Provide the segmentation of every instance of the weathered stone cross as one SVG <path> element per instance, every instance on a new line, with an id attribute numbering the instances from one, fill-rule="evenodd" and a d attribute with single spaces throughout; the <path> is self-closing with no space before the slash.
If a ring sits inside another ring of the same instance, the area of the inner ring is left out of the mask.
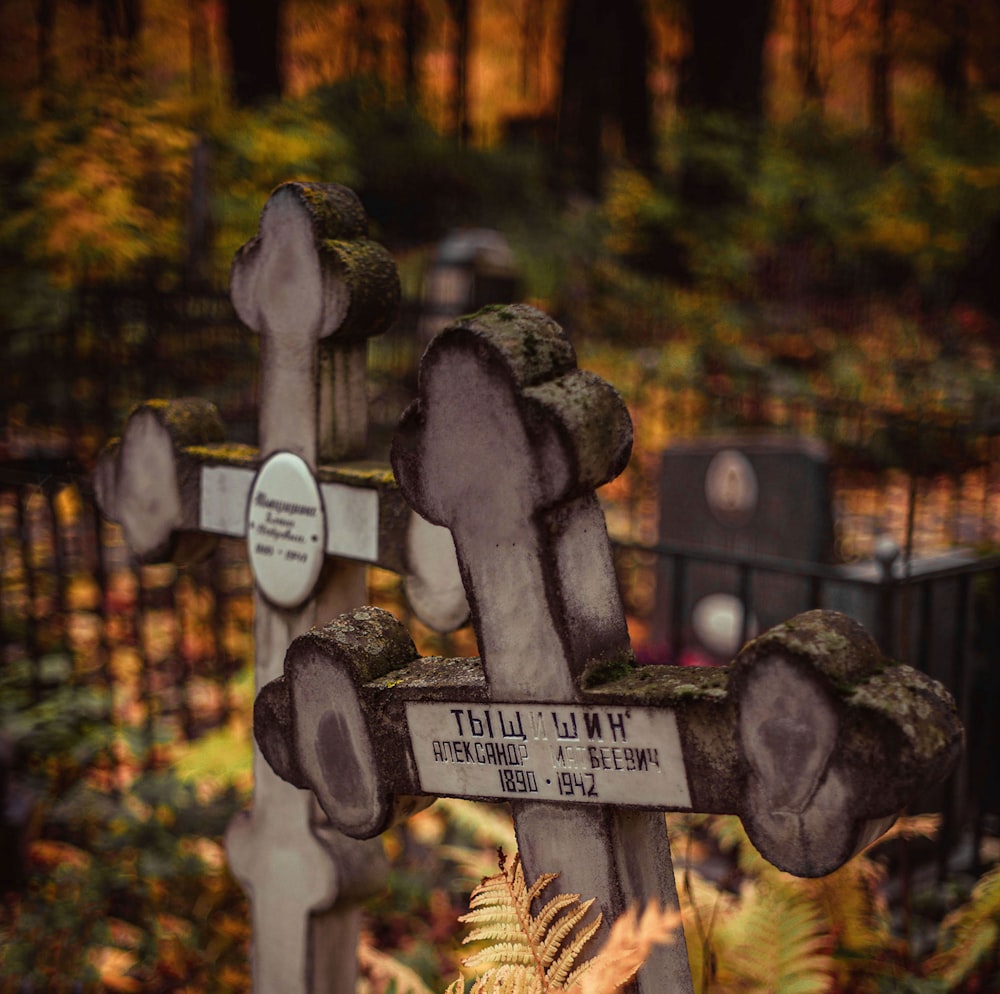
<path id="1" fill-rule="evenodd" d="M 94 482 L 103 512 L 122 524 L 127 543 L 140 561 L 186 560 L 202 554 L 221 535 L 246 537 L 255 583 L 255 657 L 258 688 L 278 676 L 288 642 L 314 625 L 366 602 L 366 563 L 412 574 L 419 595 L 410 599 L 425 621 L 442 631 L 456 626 L 467 612 L 447 531 L 430 526 L 406 507 L 388 467 L 350 461 L 364 454 L 367 432 L 366 339 L 388 328 L 399 305 L 399 279 L 389 253 L 368 238 L 365 213 L 353 192 L 336 185 L 288 183 L 275 190 L 262 211 L 259 233 L 239 251 L 232 267 L 231 297 L 242 322 L 261 335 L 259 449 L 224 443 L 222 425 L 212 404 L 198 400 L 142 403 L 130 416 L 122 437 L 103 452 Z M 261 994 L 296 994 L 317 991 L 354 994 L 358 914 L 354 904 L 380 885 L 385 862 L 378 843 L 360 843 L 332 830 L 310 795 L 277 778 L 255 748 L 253 811 L 234 820 L 226 839 L 231 866 L 252 901 L 254 990 Z"/>
<path id="2" fill-rule="evenodd" d="M 919 788 L 949 772 L 963 737 L 952 701 L 941 686 L 908 667 L 887 662 L 862 628 L 841 614 L 812 611 L 756 638 L 727 668 L 634 667 L 604 521 L 593 490 L 622 470 L 631 448 L 631 426 L 625 407 L 609 385 L 576 367 L 574 352 L 556 323 L 527 306 L 487 310 L 450 326 L 431 343 L 421 364 L 419 397 L 404 415 L 393 444 L 393 467 L 406 497 L 421 514 L 452 531 L 483 659 L 419 658 L 405 629 L 383 611 L 365 607 L 298 638 L 287 651 L 283 676 L 263 688 L 255 704 L 255 734 L 266 758 L 283 778 L 313 790 L 335 827 L 358 838 L 372 837 L 411 811 L 418 797 L 445 795 L 510 801 L 521 854 L 529 875 L 558 870 L 562 889 L 596 897 L 607 922 L 634 902 L 677 902 L 663 810 L 737 813 L 762 855 L 793 874 L 817 876 L 832 871 L 886 829 Z M 645 994 L 692 990 L 683 942 L 656 951 L 636 981 Z"/>

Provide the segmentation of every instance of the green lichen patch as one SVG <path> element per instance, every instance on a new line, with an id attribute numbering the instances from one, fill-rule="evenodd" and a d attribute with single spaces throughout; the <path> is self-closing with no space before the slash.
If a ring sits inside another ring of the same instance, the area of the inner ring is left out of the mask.
<path id="1" fill-rule="evenodd" d="M 368 488 L 389 489 L 396 489 L 398 485 L 390 467 L 386 464 L 367 461 L 360 461 L 351 463 L 320 465 L 317 469 L 317 478 L 323 482 L 332 482 Z"/>
<path id="2" fill-rule="evenodd" d="M 851 706 L 863 708 L 880 716 L 884 723 L 890 723 L 902 732 L 914 760 L 923 767 L 935 761 L 943 754 L 947 753 L 961 737 L 961 729 L 954 701 L 940 683 L 906 665 L 895 665 L 854 688 L 848 702 Z"/>
<path id="3" fill-rule="evenodd" d="M 598 686 L 586 688 L 588 698 L 613 697 L 616 702 L 628 701 L 638 706 L 655 706 L 678 707 L 702 702 L 721 703 L 727 699 L 729 682 L 729 668 L 714 667 L 644 666 L 634 669 L 624 677 Z"/>
<path id="4" fill-rule="evenodd" d="M 454 339 L 468 338 L 499 359 L 509 371 L 515 383 L 523 387 L 540 383 L 576 369 L 576 357 L 574 349 L 560 326 L 546 314 L 526 304 L 513 304 L 487 307 L 473 315 L 461 319 L 444 330 L 434 344 L 443 344 Z"/>
<path id="5" fill-rule="evenodd" d="M 627 408 L 616 391 L 604 380 L 590 372 L 576 370 L 523 391 L 525 397 L 544 411 L 546 422 L 554 421 L 563 436 L 569 440 L 576 469 L 574 484 L 585 490 L 592 490 L 616 477 L 627 463 L 631 450 L 633 437 L 631 420 Z"/>
<path id="6" fill-rule="evenodd" d="M 340 616 L 323 627 L 312 629 L 295 641 L 292 646 L 309 646 L 324 655 L 342 660 L 352 668 L 360 682 L 368 682 L 406 666 L 419 657 L 409 633 L 390 613 L 379 608 L 366 606 Z"/>
<path id="7" fill-rule="evenodd" d="M 420 657 L 403 668 L 395 670 L 368 683 L 366 687 L 378 691 L 388 690 L 401 692 L 412 691 L 447 690 L 453 694 L 459 689 L 474 692 L 477 697 L 485 695 L 487 685 L 482 662 L 478 657 L 445 658 L 441 657 Z"/>
<path id="8" fill-rule="evenodd" d="M 606 659 L 596 659 L 588 661 L 585 665 L 581 675 L 580 682 L 581 687 L 586 690 L 597 688 L 605 684 L 624 679 L 633 672 L 635 665 L 634 655 L 630 649 Z"/>
<path id="9" fill-rule="evenodd" d="M 181 398 L 172 400 L 158 399 L 149 399 L 135 406 L 128 416 L 129 421 L 145 413 L 151 414 L 168 433 L 174 445 L 180 447 L 222 442 L 225 437 L 225 429 L 215 404 L 201 398 Z"/>
<path id="10" fill-rule="evenodd" d="M 396 318 L 401 300 L 401 288 L 398 274 L 393 258 L 382 245 L 367 239 L 344 240 L 328 239 L 320 243 L 320 259 L 324 264 L 333 266 L 346 286 L 349 294 L 349 309 L 343 322 L 336 332 L 337 339 L 370 337 L 384 332 Z"/>
<path id="11" fill-rule="evenodd" d="M 838 611 L 814 610 L 799 615 L 770 629 L 746 645 L 733 664 L 739 668 L 772 654 L 802 662 L 824 675 L 841 695 L 849 694 L 854 685 L 882 671 L 889 664 L 873 639 L 859 623 Z"/>
<path id="12" fill-rule="evenodd" d="M 326 239 L 365 238 L 368 232 L 368 222 L 363 206 L 353 191 L 343 185 L 311 182 L 291 181 L 278 186 L 272 193 L 270 200 L 283 193 L 294 196 L 309 214 L 317 243 Z"/>
<path id="13" fill-rule="evenodd" d="M 234 466 L 238 467 L 255 468 L 260 462 L 260 453 L 257 447 L 239 443 L 224 443 L 188 446 L 184 449 L 184 453 L 201 464 Z"/>

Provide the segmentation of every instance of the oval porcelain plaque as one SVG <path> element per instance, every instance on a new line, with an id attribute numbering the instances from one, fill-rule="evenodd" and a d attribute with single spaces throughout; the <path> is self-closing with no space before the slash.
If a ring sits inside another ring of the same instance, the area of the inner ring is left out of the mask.
<path id="1" fill-rule="evenodd" d="M 318 485 L 305 461 L 293 453 L 281 452 L 270 457 L 260 468 L 250 494 L 247 515 L 247 539 L 250 564 L 258 587 L 269 601 L 278 606 L 291 608 L 301 605 L 312 593 L 323 565 L 326 527 L 323 505 Z"/>
<path id="2" fill-rule="evenodd" d="M 718 452 L 711 461 L 706 472 L 705 483 L 705 495 L 710 510 L 720 523 L 729 527 L 742 527 L 751 520 L 757 508 L 759 493 L 757 474 L 748 458 L 742 453 L 734 449 L 725 449 Z"/>

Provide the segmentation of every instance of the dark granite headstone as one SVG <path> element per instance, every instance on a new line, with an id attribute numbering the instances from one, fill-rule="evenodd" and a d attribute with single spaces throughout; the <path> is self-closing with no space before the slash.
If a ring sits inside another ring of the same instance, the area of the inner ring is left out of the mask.
<path id="1" fill-rule="evenodd" d="M 663 453 L 659 489 L 659 537 L 662 544 L 819 563 L 831 561 L 834 539 L 827 449 L 820 441 L 796 436 L 747 434 L 676 443 Z M 686 620 L 681 643 L 697 660 L 726 662 L 739 648 L 743 625 L 739 570 L 733 566 L 693 561 L 686 565 L 681 615 Z M 752 605 L 745 629 L 748 637 L 810 606 L 808 581 L 777 574 L 757 572 L 750 590 Z M 669 644 L 675 634 L 669 631 L 674 584 L 671 560 L 663 558 L 658 565 L 654 641 Z"/>

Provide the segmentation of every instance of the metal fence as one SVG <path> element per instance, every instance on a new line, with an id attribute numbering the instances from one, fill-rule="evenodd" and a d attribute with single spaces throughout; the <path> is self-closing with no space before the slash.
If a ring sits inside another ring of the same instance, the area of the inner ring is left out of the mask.
<path id="1" fill-rule="evenodd" d="M 57 327 L 2 332 L 0 349 L 0 682 L 20 672 L 36 698 L 68 680 L 104 689 L 109 720 L 141 724 L 152 743 L 161 727 L 188 738 L 224 720 L 232 707 L 231 678 L 252 656 L 251 580 L 242 543 L 224 540 L 209 561 L 181 573 L 172 566 L 138 567 L 130 561 L 117 528 L 102 521 L 94 506 L 87 469 L 101 443 L 119 430 L 129 408 L 142 397 L 198 394 L 218 403 L 233 441 L 256 441 L 257 339 L 240 326 L 225 295 L 103 289 L 81 295 L 73 312 Z M 640 660 L 665 662 L 683 659 L 690 620 L 685 578 L 697 567 L 728 569 L 733 593 L 743 606 L 741 638 L 750 635 L 754 606 L 776 586 L 796 589 L 794 610 L 837 606 L 863 621 L 887 652 L 931 673 L 953 691 L 969 733 L 969 749 L 959 773 L 928 804 L 946 811 L 942 855 L 981 831 L 983 813 L 1000 810 L 997 763 L 999 752 L 1000 559 L 973 557 L 914 570 L 906 558 L 837 567 L 636 540 L 655 536 L 656 468 L 639 458 L 630 466 L 610 508 L 625 605 L 638 630 L 649 631 L 655 612 L 666 637 L 636 639 Z M 831 445 L 838 472 L 867 474 L 875 491 L 885 486 L 885 472 L 904 472 L 909 499 L 903 533 L 912 539 L 923 480 L 940 473 L 950 477 L 953 510 L 937 513 L 952 525 L 943 541 L 1000 545 L 1000 515 L 996 511 L 999 423 L 987 409 L 964 421 L 938 416 L 922 425 L 858 405 L 771 396 L 748 388 L 709 395 L 687 384 L 669 384 L 640 355 L 633 380 L 617 384 L 633 410 L 643 410 L 637 433 L 661 421 L 693 428 L 761 426 L 819 434 Z M 396 418 L 413 391 L 420 307 L 408 305 L 396 327 L 372 346 L 373 450 L 384 453 Z M 853 534 L 865 527 L 859 517 L 847 524 Z M 841 501 L 837 515 L 845 521 L 849 511 Z"/>
<path id="2" fill-rule="evenodd" d="M 739 646 L 756 633 L 753 624 L 756 601 L 773 594 L 777 583 L 788 615 L 816 608 L 842 610 L 863 623 L 888 657 L 906 662 L 942 682 L 952 693 L 967 733 L 967 748 L 958 768 L 946 783 L 920 797 L 913 811 L 939 811 L 944 815 L 937 851 L 942 870 L 950 857 L 965 869 L 976 867 L 986 816 L 1000 814 L 1000 587 L 1000 556 L 947 555 L 913 566 L 902 559 L 893 545 L 884 546 L 879 561 L 843 566 L 801 562 L 770 556 L 734 553 L 690 545 L 647 545 L 616 541 L 616 563 L 625 600 L 651 601 L 641 590 L 657 589 L 660 629 L 666 640 L 637 647 L 638 662 L 650 664 L 697 660 L 698 640 L 691 627 L 692 606 L 687 579 L 691 571 L 712 567 L 729 576 L 730 592 L 742 606 L 734 641 Z"/>
<path id="3" fill-rule="evenodd" d="M 174 566 L 138 566 L 130 559 L 118 528 L 102 519 L 95 505 L 88 477 L 66 461 L 38 459 L 0 464 L 0 682 L 28 690 L 28 699 L 37 704 L 54 689 L 73 685 L 102 691 L 107 721 L 142 730 L 149 746 L 168 729 L 171 735 L 190 740 L 225 721 L 232 709 L 231 682 L 237 671 L 250 660 L 251 634 L 250 576 L 241 545 L 224 543 L 208 561 L 180 572 Z"/>

